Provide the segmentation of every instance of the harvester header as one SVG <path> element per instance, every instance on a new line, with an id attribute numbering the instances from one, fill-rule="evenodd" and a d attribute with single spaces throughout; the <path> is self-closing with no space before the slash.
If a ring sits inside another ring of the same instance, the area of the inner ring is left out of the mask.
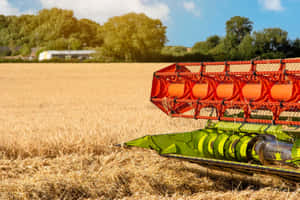
<path id="1" fill-rule="evenodd" d="M 284 60 L 269 60 L 218 62 L 186 63 L 179 63 L 171 65 L 154 73 L 151 96 L 151 101 L 164 112 L 172 117 L 179 117 L 199 119 L 206 119 L 228 121 L 256 123 L 271 124 L 294 125 L 300 125 L 300 122 L 291 120 L 286 121 L 284 116 L 280 116 L 284 112 L 298 112 L 300 109 L 300 103 L 298 103 L 300 96 L 300 68 L 296 70 L 292 68 L 297 64 L 300 63 L 300 59 L 288 59 Z M 259 110 L 269 111 L 272 115 L 270 119 L 253 117 Z M 206 108 L 213 108 L 217 110 L 215 116 L 210 116 L 204 115 L 201 111 Z M 230 109 L 240 110 L 239 116 L 230 116 Z M 219 70 L 213 72 L 211 68 Z"/>

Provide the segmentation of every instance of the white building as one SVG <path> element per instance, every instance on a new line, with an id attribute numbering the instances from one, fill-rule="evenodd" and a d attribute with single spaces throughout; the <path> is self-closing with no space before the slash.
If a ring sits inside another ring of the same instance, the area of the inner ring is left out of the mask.
<path id="1" fill-rule="evenodd" d="M 92 50 L 76 50 L 60 51 L 55 51 L 53 50 L 49 51 L 45 51 L 40 53 L 39 56 L 39 61 L 50 60 L 54 58 L 66 59 L 70 59 L 74 58 L 79 59 L 81 60 L 91 58 L 89 57 L 93 56 L 91 55 L 96 53 L 96 51 Z"/>

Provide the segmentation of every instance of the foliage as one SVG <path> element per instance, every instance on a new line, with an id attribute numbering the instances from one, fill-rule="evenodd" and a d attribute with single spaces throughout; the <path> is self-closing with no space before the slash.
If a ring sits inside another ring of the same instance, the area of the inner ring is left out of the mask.
<path id="1" fill-rule="evenodd" d="M 155 20 L 148 17 L 144 14 L 129 13 L 123 16 L 115 17 L 111 18 L 105 23 L 103 27 L 104 37 L 104 42 L 102 50 L 102 55 L 109 58 L 113 58 L 117 60 L 124 61 L 138 61 L 143 60 L 159 55 L 160 52 L 167 40 L 166 37 L 166 27 L 162 24 L 160 20 Z"/>
<path id="2" fill-rule="evenodd" d="M 193 47 L 193 51 L 200 52 L 211 56 L 215 61 L 224 60 L 246 60 L 258 58 L 265 59 L 281 58 L 294 57 L 299 57 L 300 53 L 300 38 L 293 41 L 288 39 L 288 33 L 280 28 L 267 28 L 261 31 L 256 31 L 252 34 L 251 32 L 253 28 L 253 22 L 247 18 L 238 16 L 235 16 L 226 22 L 226 37 L 217 39 L 218 36 L 214 36 L 210 37 L 205 41 L 201 41 L 196 43 Z M 215 40 L 212 39 L 215 37 Z M 214 43 L 211 41 L 215 41 Z"/>
<path id="3" fill-rule="evenodd" d="M 254 40 L 252 36 L 249 34 L 245 36 L 242 41 L 238 47 L 239 58 L 244 59 L 248 60 L 254 58 L 255 56 L 256 47 L 253 44 Z"/>
<path id="4" fill-rule="evenodd" d="M 219 61 L 228 60 L 228 54 L 225 48 L 225 43 L 223 38 L 218 45 L 209 51 L 209 55 L 211 55 L 212 56 L 214 60 Z"/>
<path id="5" fill-rule="evenodd" d="M 245 17 L 244 17 L 237 16 L 233 17 L 229 20 L 226 23 L 226 38 L 230 39 L 231 41 L 231 45 L 235 45 L 235 46 L 241 43 L 241 42 L 246 35 L 250 34 L 253 28 L 252 26 L 253 22 L 249 20 L 249 19 Z"/>
<path id="6" fill-rule="evenodd" d="M 291 48 L 288 38 L 288 33 L 285 31 L 279 28 L 269 28 L 259 32 L 254 32 L 255 44 L 253 45 L 257 48 L 255 52 L 263 58 L 269 58 L 284 57 L 285 53 Z"/>
<path id="7" fill-rule="evenodd" d="M 161 53 L 164 55 L 168 55 L 181 56 L 187 53 L 187 48 L 183 46 L 166 46 L 162 49 Z"/>
<path id="8" fill-rule="evenodd" d="M 293 42 L 292 40 L 291 47 L 290 51 L 287 53 L 289 56 L 290 57 L 296 57 L 298 56 L 299 58 L 300 54 L 300 39 L 298 38 L 294 40 Z"/>
<path id="9" fill-rule="evenodd" d="M 199 52 L 204 54 L 208 54 L 210 50 L 214 48 L 219 44 L 221 39 L 220 38 L 219 36 L 215 35 L 213 36 L 211 36 L 206 39 L 206 41 L 203 41 L 195 43 L 196 44 L 192 47 L 192 51 L 195 52 Z"/>

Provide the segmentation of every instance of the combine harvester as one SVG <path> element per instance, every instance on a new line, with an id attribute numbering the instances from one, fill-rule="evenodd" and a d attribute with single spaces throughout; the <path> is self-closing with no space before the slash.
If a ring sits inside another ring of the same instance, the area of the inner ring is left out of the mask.
<path id="1" fill-rule="evenodd" d="M 182 63 L 173 64 L 154 73 L 151 95 L 151 102 L 169 116 L 194 119 L 204 119 L 208 120 L 206 128 L 191 132 L 147 136 L 124 143 L 126 147 L 135 146 L 156 150 L 162 156 L 180 159 L 196 163 L 209 168 L 225 171 L 244 173 L 250 175 L 257 173 L 273 175 L 296 182 L 300 181 L 300 141 L 300 118 L 296 115 L 300 113 L 300 59 L 286 59 L 284 60 L 275 60 L 220 62 Z"/>

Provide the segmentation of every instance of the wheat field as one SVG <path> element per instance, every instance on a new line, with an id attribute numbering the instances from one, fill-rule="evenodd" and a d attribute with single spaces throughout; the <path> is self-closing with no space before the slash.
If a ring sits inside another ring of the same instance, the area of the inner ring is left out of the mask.
<path id="1" fill-rule="evenodd" d="M 149 150 L 120 148 L 113 146 L 147 134 L 154 134 L 194 130 L 204 127 L 205 121 L 197 121 L 186 119 L 172 119 L 167 116 L 149 102 L 152 76 L 154 71 L 168 65 L 155 63 L 141 64 L 0 64 L 0 199 L 182 199 L 300 199 L 300 190 L 281 180 L 266 176 L 258 176 L 248 177 L 238 174 L 222 173 L 193 164 L 161 157 Z"/>

